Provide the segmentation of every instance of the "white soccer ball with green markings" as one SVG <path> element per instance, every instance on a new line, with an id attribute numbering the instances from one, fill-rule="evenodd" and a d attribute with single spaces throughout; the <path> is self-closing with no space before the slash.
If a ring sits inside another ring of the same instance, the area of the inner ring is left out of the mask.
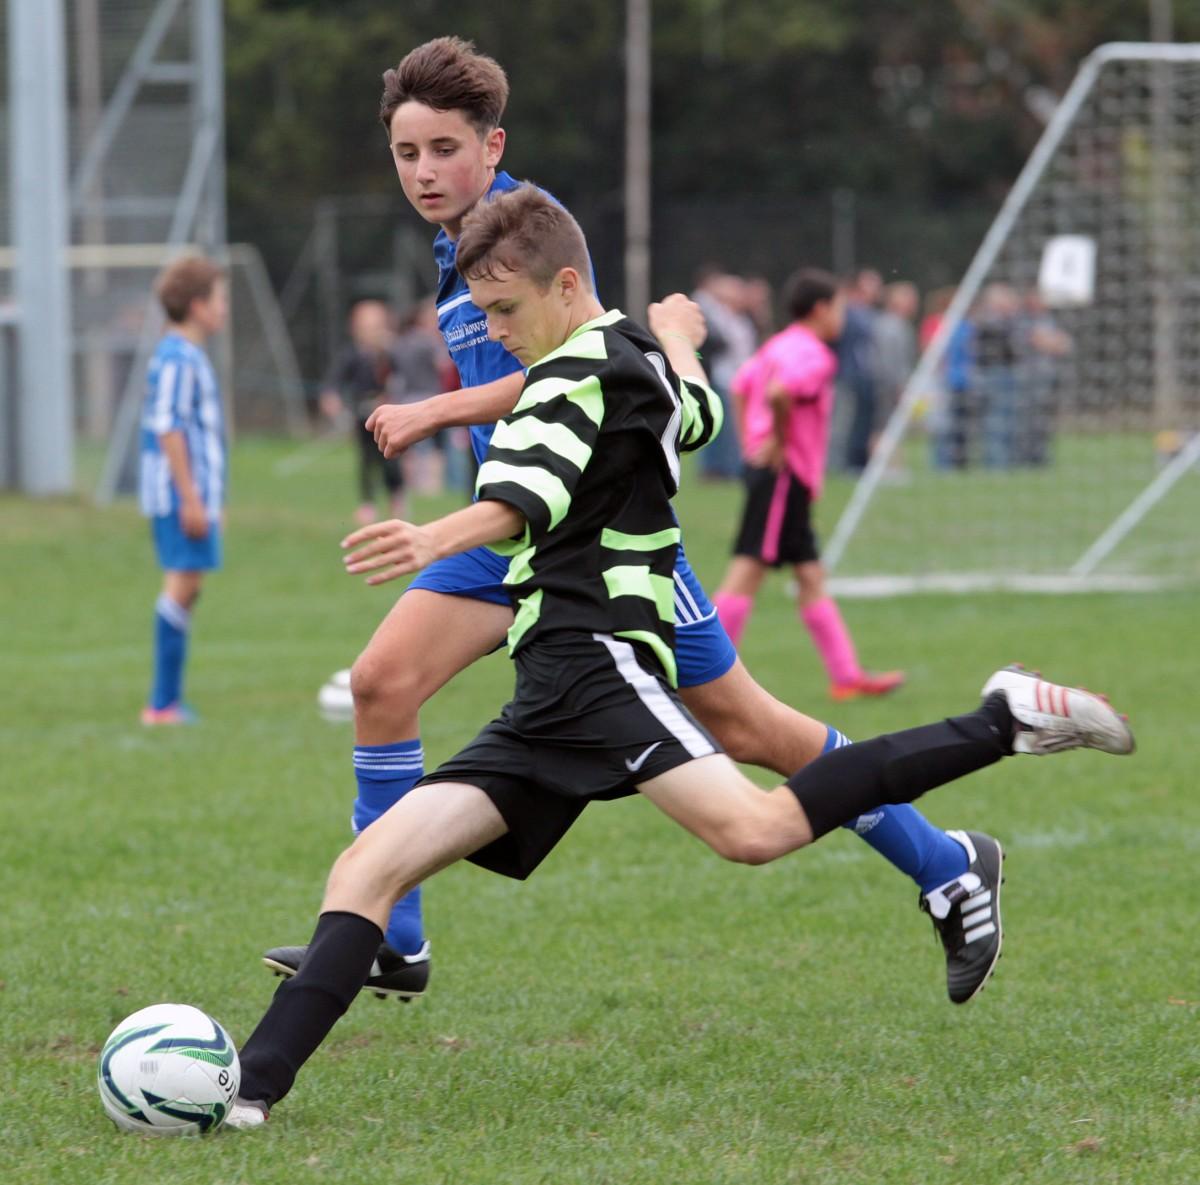
<path id="1" fill-rule="evenodd" d="M 152 1135 L 202 1134 L 216 1130 L 223 1122 L 240 1087 L 240 1066 L 235 1046 L 222 1026 L 200 1009 L 187 1005 L 164 1003 L 141 1009 L 118 1024 L 101 1051 L 98 1067 L 98 1088 L 104 1110 L 120 1129 Z"/>

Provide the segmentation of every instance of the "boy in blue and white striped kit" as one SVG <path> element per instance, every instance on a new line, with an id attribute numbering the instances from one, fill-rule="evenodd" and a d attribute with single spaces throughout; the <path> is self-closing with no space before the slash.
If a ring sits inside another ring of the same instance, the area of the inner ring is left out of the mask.
<path id="1" fill-rule="evenodd" d="M 185 257 L 169 265 L 159 277 L 155 290 L 169 324 L 150 362 L 141 424 L 140 501 L 142 512 L 150 519 L 155 548 L 164 577 L 155 612 L 153 683 L 141 720 L 148 725 L 188 723 L 193 717 L 183 703 L 182 691 L 192 608 L 200 593 L 204 573 L 221 567 L 221 523 L 225 498 L 227 455 L 221 397 L 214 370 L 202 346 L 225 325 L 228 308 L 226 285 L 221 268 L 202 257 Z"/>

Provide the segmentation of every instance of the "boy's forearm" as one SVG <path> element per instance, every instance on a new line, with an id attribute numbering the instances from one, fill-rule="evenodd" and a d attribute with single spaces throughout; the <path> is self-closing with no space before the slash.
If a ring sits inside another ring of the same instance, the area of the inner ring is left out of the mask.
<path id="1" fill-rule="evenodd" d="M 524 372 L 519 371 L 491 382 L 434 396 L 426 402 L 438 430 L 450 427 L 480 425 L 494 423 L 510 413 L 516 405 L 525 381 Z"/>
<path id="2" fill-rule="evenodd" d="M 695 349 L 683 335 L 672 332 L 664 332 L 659 339 L 663 352 L 675 373 L 681 378 L 696 379 L 708 385 L 708 379 L 698 357 Z"/>
<path id="3" fill-rule="evenodd" d="M 734 415 L 734 422 L 739 442 L 743 445 L 747 438 L 747 430 L 746 425 L 748 410 L 748 400 L 741 392 L 733 391 L 732 396 Z"/>
<path id="4" fill-rule="evenodd" d="M 370 524 L 342 539 L 345 569 L 351 574 L 364 575 L 368 585 L 378 585 L 423 568 L 434 562 L 485 544 L 496 543 L 524 533 L 526 520 L 520 512 L 507 503 L 488 499 L 421 526 L 397 519 Z"/>
<path id="5" fill-rule="evenodd" d="M 178 431 L 171 431 L 158 436 L 160 447 L 168 462 L 172 480 L 183 502 L 199 500 L 199 495 L 192 477 L 186 442 L 182 432 Z"/>
<path id="6" fill-rule="evenodd" d="M 419 441 L 427 439 L 442 430 L 455 427 L 492 424 L 508 415 L 518 402 L 525 378 L 522 371 L 491 382 L 436 395 L 412 404 L 381 405 L 372 412 L 365 424 L 386 458 L 392 458 Z"/>
<path id="7" fill-rule="evenodd" d="M 774 418 L 773 431 L 776 442 L 782 447 L 786 447 L 788 432 L 788 415 L 786 411 L 781 412 L 780 409 L 776 408 Z"/>
<path id="8" fill-rule="evenodd" d="M 427 524 L 426 529 L 440 559 L 485 545 L 515 537 L 524 530 L 527 521 L 522 513 L 508 503 L 492 499 L 475 502 L 470 506 Z"/>
<path id="9" fill-rule="evenodd" d="M 786 445 L 787 432 L 792 406 L 792 402 L 789 392 L 781 384 L 773 383 L 768 389 L 768 396 L 773 418 L 773 429 L 774 437 L 780 445 Z"/>

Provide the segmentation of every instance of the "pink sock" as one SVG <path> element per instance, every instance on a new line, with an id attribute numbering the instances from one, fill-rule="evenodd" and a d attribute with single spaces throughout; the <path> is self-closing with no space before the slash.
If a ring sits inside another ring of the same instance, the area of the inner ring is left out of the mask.
<path id="1" fill-rule="evenodd" d="M 753 598 L 747 595 L 727 594 L 718 593 L 712 599 L 721 622 L 734 645 L 738 645 L 753 605 Z"/>
<path id="2" fill-rule="evenodd" d="M 852 640 L 834 600 L 830 597 L 826 597 L 801 609 L 801 617 L 826 667 L 831 682 L 840 684 L 855 682 L 862 674 Z"/>

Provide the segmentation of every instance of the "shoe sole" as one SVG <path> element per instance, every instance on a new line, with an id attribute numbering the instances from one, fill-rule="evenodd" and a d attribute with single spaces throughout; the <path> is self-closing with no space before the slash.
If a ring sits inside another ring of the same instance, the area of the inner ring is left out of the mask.
<path id="1" fill-rule="evenodd" d="M 1003 930 L 1001 908 L 1001 888 L 1005 879 L 1003 873 L 1005 854 L 1002 846 L 998 840 L 994 840 L 998 856 L 997 878 L 995 892 L 995 919 L 999 938 L 993 958 L 975 989 L 970 995 L 955 1003 L 961 1005 L 968 1003 L 981 993 L 993 974 L 1002 952 L 1003 938 Z"/>
<path id="2" fill-rule="evenodd" d="M 403 1003 L 408 1003 L 424 994 L 424 989 L 417 991 L 379 987 L 371 987 L 364 985 L 363 992 L 369 992 L 381 1000 L 391 997 L 398 999 Z M 263 963 L 276 977 L 291 978 L 296 974 L 296 969 L 264 956 Z"/>

